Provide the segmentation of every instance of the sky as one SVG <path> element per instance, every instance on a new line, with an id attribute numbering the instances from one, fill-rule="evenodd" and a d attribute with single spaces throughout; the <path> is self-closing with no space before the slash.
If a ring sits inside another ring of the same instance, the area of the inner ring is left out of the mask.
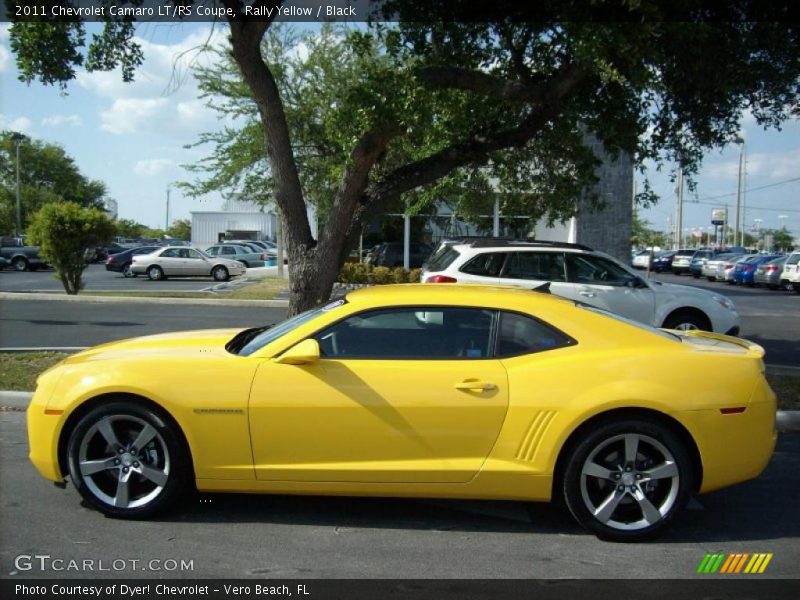
<path id="1" fill-rule="evenodd" d="M 8 23 L 0 23 L 0 129 L 16 130 L 36 138 L 61 145 L 88 177 L 105 181 L 110 197 L 117 201 L 119 217 L 132 219 L 152 227 L 165 227 L 167 190 L 171 187 L 169 221 L 190 217 L 191 210 L 218 210 L 223 202 L 220 194 L 190 199 L 172 184 L 193 179 L 180 165 L 196 162 L 208 153 L 201 148 L 186 149 L 204 132 L 220 130 L 225 124 L 200 98 L 190 67 L 193 63 L 211 60 L 196 50 L 209 39 L 224 39 L 224 30 L 207 23 L 150 23 L 141 25 L 136 32 L 146 60 L 133 83 L 123 83 L 118 72 L 96 73 L 81 71 L 63 94 L 57 87 L 20 83 L 9 46 Z M 800 238 L 800 120 L 785 123 L 781 130 L 762 130 L 749 115 L 744 115 L 741 123 L 746 155 L 744 186 L 746 228 L 778 228 L 784 225 Z M 697 192 L 684 192 L 684 234 L 694 229 L 710 227 L 712 207 L 729 207 L 729 221 L 733 222 L 740 145 L 733 145 L 708 153 L 697 179 Z M 640 213 L 655 229 L 669 231 L 675 224 L 675 184 L 669 180 L 670 164 L 659 172 L 649 164 L 647 174 L 653 189 L 662 199 L 658 205 Z"/>

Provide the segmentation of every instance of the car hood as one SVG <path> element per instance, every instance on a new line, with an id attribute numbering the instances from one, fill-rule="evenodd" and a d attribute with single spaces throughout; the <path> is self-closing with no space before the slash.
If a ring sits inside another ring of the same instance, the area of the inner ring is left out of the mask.
<path id="1" fill-rule="evenodd" d="M 729 299 L 722 294 L 694 287 L 678 284 L 674 284 L 650 280 L 651 287 L 656 294 L 675 297 L 676 296 L 699 298 L 713 301 L 713 297 L 724 298 Z"/>
<path id="2" fill-rule="evenodd" d="M 225 353 L 225 344 L 243 329 L 211 329 L 161 334 L 127 339 L 96 346 L 67 358 L 63 364 L 76 364 L 89 361 L 134 358 L 141 358 L 151 356 L 173 356 L 180 355 L 188 357 L 203 353 Z"/>

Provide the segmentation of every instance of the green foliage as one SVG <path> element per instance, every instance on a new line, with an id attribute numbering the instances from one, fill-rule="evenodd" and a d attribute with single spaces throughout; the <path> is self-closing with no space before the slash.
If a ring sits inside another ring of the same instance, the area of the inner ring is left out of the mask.
<path id="1" fill-rule="evenodd" d="M 772 235 L 772 247 L 786 251 L 794 247 L 794 239 L 790 231 L 784 226 L 780 229 L 776 229 L 766 230 L 762 232 L 762 235 Z"/>
<path id="2" fill-rule="evenodd" d="M 81 173 L 74 161 L 60 146 L 26 138 L 19 143 L 20 173 L 20 195 L 21 221 L 24 229 L 33 214 L 46 204 L 56 202 L 71 202 L 87 207 L 99 207 L 106 192 L 105 184 L 99 181 L 89 179 Z M 12 132 L 4 131 L 0 133 L 0 231 L 4 234 L 9 232 L 15 227 L 16 187 L 16 142 L 12 138 Z"/>
<path id="3" fill-rule="evenodd" d="M 370 282 L 377 285 L 393 283 L 394 279 L 392 271 L 389 267 L 381 266 L 377 266 L 371 269 Z"/>
<path id="4" fill-rule="evenodd" d="M 40 254 L 54 268 L 67 294 L 77 294 L 83 288 L 82 273 L 86 266 L 85 255 L 86 249 L 104 244 L 113 237 L 115 230 L 113 222 L 101 211 L 95 208 L 84 208 L 74 202 L 63 202 L 44 205 L 34 217 L 28 231 L 31 242 L 39 246 Z"/>
<path id="5" fill-rule="evenodd" d="M 382 266 L 375 267 L 364 263 L 345 263 L 340 271 L 337 281 L 346 284 L 371 284 L 375 285 L 397 283 L 416 283 L 420 281 L 421 269 L 416 269 L 406 270 L 401 267 L 390 268 Z"/>
<path id="6" fill-rule="evenodd" d="M 191 240 L 191 219 L 179 219 L 174 221 L 166 231 L 166 235 L 169 237 L 181 240 Z"/>
<path id="7" fill-rule="evenodd" d="M 640 218 L 637 212 L 634 212 L 631 233 L 631 246 L 636 248 L 667 247 L 672 243 L 668 240 L 668 236 L 663 232 L 649 228 L 650 223 L 646 220 Z"/>
<path id="8" fill-rule="evenodd" d="M 118 219 L 114 222 L 115 226 L 116 236 L 133 239 L 143 237 L 143 233 L 146 228 L 143 224 L 137 222 L 131 219 Z"/>

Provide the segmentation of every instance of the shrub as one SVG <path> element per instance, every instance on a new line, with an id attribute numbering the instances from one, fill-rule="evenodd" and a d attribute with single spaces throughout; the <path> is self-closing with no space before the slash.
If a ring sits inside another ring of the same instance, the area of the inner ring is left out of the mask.
<path id="1" fill-rule="evenodd" d="M 422 271 L 419 267 L 409 270 L 407 279 L 409 283 L 419 283 L 420 281 Z"/>
<path id="2" fill-rule="evenodd" d="M 392 271 L 387 267 L 381 266 L 372 268 L 371 283 L 378 285 L 392 283 L 393 281 Z"/>
<path id="3" fill-rule="evenodd" d="M 53 267 L 67 294 L 76 295 L 83 288 L 82 273 L 86 266 L 85 257 L 86 248 L 98 246 L 112 238 L 115 232 L 115 225 L 103 212 L 95 208 L 84 208 L 73 202 L 48 203 L 36 213 L 28 230 L 31 241 L 39 246 L 41 256 Z"/>
<path id="4" fill-rule="evenodd" d="M 401 267 L 395 267 L 392 271 L 392 279 L 394 283 L 408 283 L 408 271 Z"/>

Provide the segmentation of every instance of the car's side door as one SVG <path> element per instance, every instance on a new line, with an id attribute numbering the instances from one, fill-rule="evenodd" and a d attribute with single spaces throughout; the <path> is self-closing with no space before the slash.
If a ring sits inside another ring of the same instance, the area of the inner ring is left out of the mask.
<path id="1" fill-rule="evenodd" d="M 655 313 L 655 294 L 645 282 L 612 261 L 603 257 L 587 254 L 565 253 L 568 283 L 562 288 L 561 294 L 574 300 L 604 309 L 617 314 L 652 326 Z"/>
<path id="2" fill-rule="evenodd" d="M 180 253 L 181 248 L 171 247 L 164 250 L 158 257 L 157 262 L 162 269 L 165 275 L 170 276 L 177 276 L 183 274 L 183 270 L 182 259 Z"/>
<path id="3" fill-rule="evenodd" d="M 492 449 L 504 420 L 508 404 L 508 386 L 505 368 L 493 355 L 497 324 L 497 311 L 472 308 L 417 306 L 373 310 L 352 315 L 312 336 L 320 346 L 321 358 L 309 364 L 293 365 L 265 361 L 258 369 L 252 385 L 250 405 L 251 436 L 257 478 L 266 480 L 380 482 L 467 482 L 477 474 Z"/>
<path id="4" fill-rule="evenodd" d="M 206 276 L 210 274 L 211 265 L 207 259 L 199 252 L 191 248 L 182 248 L 181 250 L 183 274 L 191 276 Z"/>

